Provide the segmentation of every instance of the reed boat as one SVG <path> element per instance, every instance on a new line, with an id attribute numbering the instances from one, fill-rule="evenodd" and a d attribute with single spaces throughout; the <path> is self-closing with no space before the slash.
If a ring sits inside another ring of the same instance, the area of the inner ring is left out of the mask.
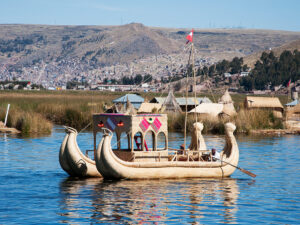
<path id="1" fill-rule="evenodd" d="M 225 124 L 226 132 L 225 138 L 226 142 L 223 150 L 220 154 L 221 160 L 215 161 L 211 155 L 211 151 L 199 146 L 194 150 L 190 149 L 172 149 L 168 148 L 167 116 L 164 114 L 143 114 L 131 115 L 109 114 L 98 114 L 93 115 L 94 131 L 94 138 L 96 133 L 104 129 L 105 131 L 97 149 L 95 159 L 97 169 L 105 179 L 151 179 L 174 178 L 217 178 L 228 177 L 234 172 L 239 160 L 239 151 L 237 143 L 233 133 L 236 128 L 234 124 L 230 123 Z M 197 141 L 198 145 L 203 145 L 204 140 L 201 134 L 203 128 L 202 124 L 198 122 L 196 127 L 201 128 L 196 131 L 198 136 Z M 122 133 L 127 140 L 127 147 L 121 144 L 121 139 Z M 117 143 L 112 143 L 113 134 L 116 134 L 117 139 Z M 162 140 L 165 145 L 158 147 L 158 139 Z M 112 149 L 112 144 L 117 144 L 116 149 Z"/>
<path id="2" fill-rule="evenodd" d="M 66 129 L 66 134 L 60 148 L 59 157 L 59 161 L 61 166 L 63 170 L 73 177 L 101 177 L 101 175 L 97 170 L 95 161 L 88 157 L 86 151 L 86 155 L 82 153 L 78 145 L 76 140 L 78 133 L 74 128 L 69 127 L 65 127 Z"/>

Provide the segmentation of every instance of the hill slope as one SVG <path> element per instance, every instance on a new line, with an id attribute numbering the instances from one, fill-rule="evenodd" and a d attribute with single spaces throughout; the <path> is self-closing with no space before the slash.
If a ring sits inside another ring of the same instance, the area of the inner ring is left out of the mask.
<path id="1" fill-rule="evenodd" d="M 138 73 L 149 73 L 156 76 L 164 69 L 164 74 L 170 74 L 171 70 L 180 68 L 187 63 L 187 53 L 185 49 L 185 37 L 191 29 L 180 29 L 147 27 L 141 24 L 134 23 L 121 26 L 61 26 L 39 25 L 0 25 L 0 79 L 10 79 L 14 77 L 36 81 L 49 81 L 65 83 L 66 80 L 72 79 L 76 76 L 89 76 L 90 71 L 98 70 L 92 74 L 102 77 L 105 69 L 105 74 L 112 74 L 116 76 L 132 75 Z M 274 31 L 267 30 L 225 29 L 195 29 L 194 42 L 196 50 L 196 60 L 206 59 L 206 63 L 212 63 L 224 59 L 231 59 L 236 56 L 242 57 L 300 39 L 300 32 Z M 170 61 L 172 65 L 166 66 Z M 118 66 L 124 68 L 118 70 Z"/>
<path id="2" fill-rule="evenodd" d="M 300 50 L 300 39 L 298 39 L 298 40 L 290 42 L 286 44 L 284 44 L 278 47 L 273 48 L 265 51 L 265 52 L 270 53 L 268 52 L 273 51 L 275 56 L 280 56 L 280 55 L 283 51 L 287 50 L 292 52 L 297 49 L 299 52 Z M 263 51 L 261 51 L 256 53 L 255 53 L 251 55 L 245 57 L 244 59 L 244 63 L 251 67 L 253 67 L 257 60 L 259 60 Z"/>

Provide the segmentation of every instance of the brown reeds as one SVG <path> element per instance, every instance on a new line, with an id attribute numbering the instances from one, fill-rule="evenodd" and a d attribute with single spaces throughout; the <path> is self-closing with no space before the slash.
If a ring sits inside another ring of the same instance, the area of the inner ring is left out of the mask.
<path id="1" fill-rule="evenodd" d="M 71 91 L 53 92 L 43 91 L 39 92 L 29 91 L 2 91 L 0 94 L 0 120 L 4 120 L 7 104 L 11 104 L 8 120 L 8 126 L 14 127 L 22 131 L 22 133 L 51 133 L 52 123 L 74 127 L 79 130 L 88 125 L 92 120 L 92 113 L 102 113 L 105 105 L 110 105 L 113 99 L 123 94 L 121 93 L 110 93 L 82 91 L 73 92 Z M 267 110 L 246 110 L 242 109 L 242 104 L 240 104 L 240 111 L 233 117 L 224 119 L 207 116 L 199 116 L 197 120 L 203 122 L 204 126 L 203 133 L 213 133 L 224 134 L 224 124 L 229 121 L 234 123 L 237 127 L 236 133 L 250 133 L 251 130 L 260 129 L 277 129 L 283 127 L 282 120 L 275 118 L 272 112 Z M 171 114 L 168 114 L 168 127 L 170 131 L 184 131 L 184 124 L 185 114 Z M 189 115 L 187 123 L 187 131 L 191 131 L 195 120 L 193 115 Z M 241 95 L 239 98 L 242 99 Z"/>
<path id="2" fill-rule="evenodd" d="M 19 108 L 12 105 L 9 112 L 7 120 L 7 126 L 9 127 L 13 127 L 17 129 L 22 132 L 22 134 L 36 133 L 40 133 L 47 134 L 51 133 L 52 125 L 52 123 L 44 118 L 41 114 L 34 112 L 25 111 Z M 1 106 L 0 113 L 0 120 L 4 120 L 6 112 L 6 110 L 2 110 L 5 108 Z"/>
<path id="3" fill-rule="evenodd" d="M 225 134 L 225 128 L 224 124 L 227 122 L 231 122 L 235 124 L 237 128 L 236 129 L 236 133 L 241 133 L 250 134 L 251 130 L 264 129 L 283 129 L 283 123 L 281 119 L 274 117 L 273 112 L 268 110 L 261 110 L 257 109 L 251 110 L 247 110 L 241 109 L 236 115 L 230 118 L 225 118 L 212 117 L 208 115 L 204 115 L 198 116 L 197 122 L 198 121 L 202 122 L 204 126 L 203 133 Z M 168 114 L 168 127 L 170 130 L 184 132 L 184 114 Z M 187 130 L 188 132 L 192 130 L 192 125 L 195 121 L 194 116 L 189 114 L 187 124 Z"/>
<path id="4" fill-rule="evenodd" d="M 80 129 L 88 125 L 92 120 L 92 114 L 103 112 L 103 108 L 104 104 L 109 104 L 114 97 L 114 94 L 110 95 L 100 94 L 88 92 L 12 92 L 0 92 L 0 119 L 4 121 L 6 107 L 8 103 L 11 104 L 7 125 L 18 129 L 24 133 L 51 133 L 52 123 L 63 125 L 71 126 L 77 129 Z"/>

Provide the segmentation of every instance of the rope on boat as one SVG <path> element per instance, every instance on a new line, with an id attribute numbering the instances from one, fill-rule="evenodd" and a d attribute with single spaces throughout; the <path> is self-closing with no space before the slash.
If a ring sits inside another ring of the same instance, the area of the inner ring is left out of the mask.
<path id="1" fill-rule="evenodd" d="M 78 131 L 78 134 L 85 130 L 87 128 L 93 123 L 91 121 L 89 124 L 82 129 L 81 129 L 79 133 Z"/>

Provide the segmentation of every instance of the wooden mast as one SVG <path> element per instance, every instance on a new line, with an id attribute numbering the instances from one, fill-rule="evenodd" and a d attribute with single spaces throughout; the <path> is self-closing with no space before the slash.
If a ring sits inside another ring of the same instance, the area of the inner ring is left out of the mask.
<path id="1" fill-rule="evenodd" d="M 187 127 L 187 113 L 188 109 L 187 106 L 188 90 L 188 82 L 189 80 L 188 75 L 188 71 L 190 63 L 191 53 L 192 53 L 192 49 L 191 48 L 189 55 L 187 67 L 186 80 L 186 100 L 185 115 L 185 121 L 184 136 L 184 151 L 186 148 L 186 135 L 187 131 L 186 133 Z"/>

